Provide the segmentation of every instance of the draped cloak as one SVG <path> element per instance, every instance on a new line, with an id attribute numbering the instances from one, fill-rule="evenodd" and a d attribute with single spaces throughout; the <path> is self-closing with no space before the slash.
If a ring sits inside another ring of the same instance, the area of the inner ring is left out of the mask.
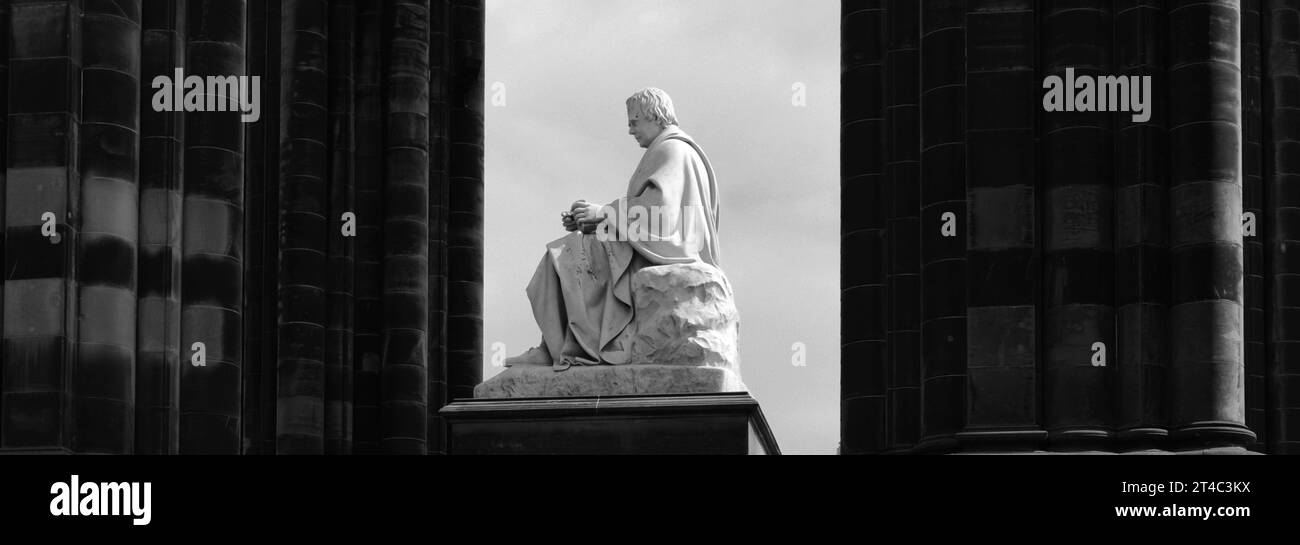
<path id="1" fill-rule="evenodd" d="M 628 363 L 634 310 L 631 286 L 631 275 L 645 266 L 697 262 L 718 266 L 718 192 L 716 179 L 706 155 L 686 133 L 671 125 L 651 142 L 629 181 L 626 195 L 604 207 L 605 218 L 592 235 L 576 231 L 549 243 L 527 289 L 533 312 L 556 371 L 575 364 Z"/>

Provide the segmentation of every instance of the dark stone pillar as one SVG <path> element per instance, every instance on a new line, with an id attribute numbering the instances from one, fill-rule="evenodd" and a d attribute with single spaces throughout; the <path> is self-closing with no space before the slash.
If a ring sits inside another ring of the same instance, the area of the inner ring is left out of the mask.
<path id="1" fill-rule="evenodd" d="M 275 450 L 275 370 L 278 324 L 277 277 L 279 208 L 278 203 L 279 149 L 278 50 L 270 45 L 279 41 L 278 17 L 270 17 L 266 0 L 248 0 L 246 11 L 247 74 L 261 77 L 262 90 L 261 120 L 245 125 L 245 262 L 243 410 L 242 420 L 243 454 L 273 454 Z M 271 2 L 278 12 L 279 2 Z M 267 34 L 273 19 L 275 27 Z"/>
<path id="2" fill-rule="evenodd" d="M 920 204 L 920 118 L 919 111 L 920 45 L 920 8 L 914 0 L 889 0 L 886 7 L 888 46 L 885 57 L 886 172 L 889 196 L 886 225 L 889 269 L 886 274 L 886 287 L 889 294 L 886 341 L 888 363 L 887 407 L 888 447 L 892 452 L 911 448 L 920 439 L 921 396 L 920 284 L 919 224 Z"/>
<path id="3" fill-rule="evenodd" d="M 354 286 L 355 236 L 344 236 L 344 214 L 350 214 L 355 229 L 355 208 L 353 116 L 354 101 L 353 54 L 356 9 L 352 0 L 333 0 L 329 5 L 328 41 L 329 131 L 329 204 L 327 218 L 326 244 L 328 256 L 326 345 L 325 350 L 325 452 L 329 454 L 350 454 L 352 449 L 352 423 L 354 348 Z"/>
<path id="4" fill-rule="evenodd" d="M 1051 441 L 1067 448 L 1092 448 L 1110 436 L 1112 404 L 1111 378 L 1115 355 L 1114 266 L 1111 114 L 1093 111 L 1044 113 L 1042 135 L 1045 191 L 1039 196 L 1044 209 L 1044 259 L 1045 304 L 1044 343 L 1045 418 Z M 1111 13 L 1109 0 L 1095 0 L 1072 3 L 1047 2 L 1042 20 L 1044 76 L 1061 76 L 1067 93 L 1072 86 L 1065 71 L 1071 67 L 1075 76 L 1111 75 Z"/>
<path id="5" fill-rule="evenodd" d="M 483 303 L 483 103 L 484 81 L 484 0 L 452 0 L 448 7 L 450 14 L 450 41 L 448 112 L 450 125 L 448 154 L 447 309 L 446 340 L 447 400 L 473 397 L 473 388 L 482 381 Z"/>
<path id="6" fill-rule="evenodd" d="M 6 179 L 8 160 L 8 75 L 10 32 L 10 2 L 2 2 L 0 6 L 0 229 L 4 228 L 5 209 Z M 5 367 L 3 363 L 4 351 L 0 347 L 0 429 L 4 426 L 3 409 L 4 375 Z M 0 339 L 3 339 L 4 309 L 4 277 L 0 275 Z M 4 255 L 4 237 L 0 235 L 0 260 Z M 4 432 L 0 431 L 1 438 Z"/>
<path id="7" fill-rule="evenodd" d="M 73 371 L 78 324 L 76 250 L 80 219 L 80 176 L 77 159 L 81 119 L 81 0 L 36 3 L 12 3 L 9 24 L 7 169 L 5 191 L 4 301 L 3 380 L 0 392 L 0 448 L 68 452 L 73 446 Z M 56 234 L 48 238 L 41 233 L 48 220 L 54 222 Z"/>
<path id="8" fill-rule="evenodd" d="M 923 3 L 921 9 L 921 203 L 920 222 L 921 286 L 922 434 L 923 448 L 945 450 L 956 448 L 955 435 L 965 427 L 967 412 L 966 240 L 968 236 L 966 181 L 966 0 L 941 0 Z"/>
<path id="9" fill-rule="evenodd" d="M 141 37 L 139 0 L 121 0 L 112 4 L 90 2 L 85 5 L 82 21 L 83 66 L 82 121 L 79 145 L 81 184 L 81 235 L 77 241 L 79 329 L 74 370 L 74 449 L 78 452 L 131 454 L 134 444 L 135 404 L 137 288 L 139 130 Z"/>
<path id="10" fill-rule="evenodd" d="M 139 300 L 136 334 L 135 401 L 135 454 L 176 454 L 179 446 L 179 403 L 181 399 L 181 227 L 181 191 L 185 114 L 178 112 L 154 112 L 152 106 L 153 94 L 158 91 L 150 85 L 157 75 L 172 75 L 176 67 L 185 64 L 185 4 L 172 0 L 144 0 L 140 38 L 140 136 L 139 275 L 136 290 Z"/>
<path id="11" fill-rule="evenodd" d="M 278 298 L 280 302 L 278 326 L 276 454 L 322 454 L 325 411 L 325 357 L 327 234 L 332 223 L 325 215 L 329 212 L 327 130 L 327 6 L 323 0 L 287 0 L 280 5 L 280 135 L 279 209 Z"/>
<path id="12" fill-rule="evenodd" d="M 241 450 L 242 349 L 243 207 L 243 125 L 237 112 L 189 112 L 185 116 L 181 310 L 180 452 L 187 454 L 236 454 Z M 241 0 L 188 0 L 186 7 L 187 75 L 245 75 L 245 2 Z M 204 366 L 193 365 L 192 360 L 197 342 L 203 343 L 207 358 Z"/>
<path id="13" fill-rule="evenodd" d="M 447 247 L 450 190 L 449 173 L 451 74 L 451 55 L 453 48 L 450 0 L 432 0 L 430 6 L 430 110 L 429 139 L 430 158 L 429 293 L 430 298 L 428 327 L 430 343 L 429 401 L 429 453 L 434 454 L 446 454 L 446 421 L 437 411 L 448 403 L 447 316 L 448 293 L 447 288 L 448 272 Z"/>
<path id="14" fill-rule="evenodd" d="M 1134 122 L 1130 113 L 1111 114 L 1115 117 L 1114 166 L 1115 183 L 1116 297 L 1116 371 L 1116 426 L 1121 449 L 1156 448 L 1167 435 L 1165 383 L 1168 358 L 1166 333 L 1168 308 L 1168 167 L 1166 106 L 1169 87 L 1165 64 L 1165 0 L 1127 0 L 1114 4 L 1114 45 L 1115 73 L 1123 75 L 1150 76 L 1153 87 L 1150 119 L 1145 122 Z"/>
<path id="15" fill-rule="evenodd" d="M 966 427 L 960 438 L 972 448 L 1030 448 L 1046 436 L 1039 426 L 1037 356 L 1039 265 L 1035 249 L 1037 224 L 1035 130 L 1040 105 L 1036 91 L 1040 88 L 1035 61 L 1036 20 L 1033 1 L 969 0 L 966 7 L 966 140 L 967 232 L 959 234 L 967 248 L 967 385 Z"/>
<path id="16" fill-rule="evenodd" d="M 1242 147 L 1239 1 L 1217 0 L 1179 6 L 1169 11 L 1169 58 L 1171 171 L 1170 204 L 1171 273 L 1173 278 L 1170 313 L 1171 357 L 1171 423 L 1176 438 L 1194 440 L 1197 446 L 1220 443 L 1247 444 L 1255 437 L 1245 426 L 1243 348 L 1243 252 L 1241 234 L 1241 159 Z"/>
<path id="17" fill-rule="evenodd" d="M 1300 454 L 1300 0 L 1265 0 L 1265 48 L 1266 54 L 1264 88 L 1265 161 L 1266 221 L 1262 223 L 1266 240 L 1270 296 L 1267 310 L 1269 452 L 1276 454 Z"/>
<path id="18" fill-rule="evenodd" d="M 381 294 L 383 283 L 383 186 L 384 182 L 382 100 L 380 73 L 383 47 L 381 41 L 382 13 L 380 2 L 368 1 L 358 5 L 357 21 L 355 122 L 356 138 L 356 171 L 364 174 L 356 179 L 358 228 L 356 245 L 355 300 L 356 310 L 354 386 L 354 454 L 374 454 L 380 452 L 379 441 L 381 431 L 379 403 L 380 389 L 382 301 Z"/>
<path id="19" fill-rule="evenodd" d="M 386 58 L 382 71 L 384 106 L 384 258 L 380 393 L 382 450 L 394 454 L 425 454 L 427 450 L 428 388 L 428 324 L 429 118 L 429 0 L 391 0 L 385 3 L 384 21 L 386 30 L 383 41 Z"/>
<path id="20" fill-rule="evenodd" d="M 1246 426 L 1256 434 L 1257 439 L 1251 448 L 1262 452 L 1267 443 L 1266 428 L 1266 376 L 1265 347 L 1266 343 L 1264 246 L 1263 127 L 1262 62 L 1262 27 L 1260 9 L 1262 0 L 1241 0 L 1241 42 L 1243 148 L 1242 183 L 1243 226 L 1244 301 Z"/>
<path id="21" fill-rule="evenodd" d="M 842 15 L 841 138 L 841 244 L 842 250 L 841 291 L 841 450 L 847 454 L 878 453 L 886 448 L 885 372 L 886 366 L 884 273 L 886 178 L 883 158 L 884 146 L 884 88 L 883 39 L 885 12 L 881 1 L 847 1 L 842 3 Z"/>

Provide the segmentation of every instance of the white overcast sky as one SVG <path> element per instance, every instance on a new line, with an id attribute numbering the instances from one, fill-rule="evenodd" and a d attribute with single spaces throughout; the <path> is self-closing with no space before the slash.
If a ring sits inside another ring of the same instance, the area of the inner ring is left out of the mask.
<path id="1" fill-rule="evenodd" d="M 641 87 L 663 88 L 673 99 L 681 128 L 694 136 L 711 159 L 719 181 L 721 266 L 733 284 L 740 317 L 741 376 L 762 407 L 784 453 L 834 454 L 838 443 L 839 415 L 839 1 L 758 0 L 486 0 L 486 214 L 484 378 L 502 371 L 492 362 L 538 344 L 540 337 L 524 291 L 547 242 L 563 235 L 558 213 L 579 198 L 605 203 L 621 196 L 643 151 L 627 133 L 624 99 Z M 806 345 L 806 367 L 792 365 L 793 344 Z M 806 90 L 806 107 L 791 104 L 796 82 Z M 505 105 L 492 104 L 503 90 Z"/>

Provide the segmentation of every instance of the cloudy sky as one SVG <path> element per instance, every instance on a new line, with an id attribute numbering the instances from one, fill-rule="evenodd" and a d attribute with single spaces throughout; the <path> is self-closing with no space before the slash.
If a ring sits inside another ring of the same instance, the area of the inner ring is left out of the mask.
<path id="1" fill-rule="evenodd" d="M 784 453 L 834 454 L 838 443 L 839 317 L 838 117 L 839 113 L 839 2 L 766 0 L 486 0 L 486 136 L 485 379 L 503 370 L 493 364 L 539 343 L 540 337 L 524 291 L 547 242 L 563 235 L 558 213 L 580 198 L 606 203 L 620 196 L 643 151 L 627 133 L 624 99 L 638 89 L 652 85 L 666 90 L 673 99 L 680 124 L 707 152 L 719 179 L 721 266 L 733 284 L 740 317 L 741 377 L 760 403 Z M 804 367 L 793 365 L 796 342 L 806 350 Z"/>

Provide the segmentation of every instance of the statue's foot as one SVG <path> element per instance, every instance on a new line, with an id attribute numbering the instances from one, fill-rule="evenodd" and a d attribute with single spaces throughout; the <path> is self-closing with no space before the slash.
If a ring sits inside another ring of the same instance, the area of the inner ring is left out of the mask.
<path id="1" fill-rule="evenodd" d="M 552 365 L 552 359 L 544 345 L 534 347 L 519 355 L 505 359 L 503 363 L 505 367 L 511 367 L 515 365 Z"/>

